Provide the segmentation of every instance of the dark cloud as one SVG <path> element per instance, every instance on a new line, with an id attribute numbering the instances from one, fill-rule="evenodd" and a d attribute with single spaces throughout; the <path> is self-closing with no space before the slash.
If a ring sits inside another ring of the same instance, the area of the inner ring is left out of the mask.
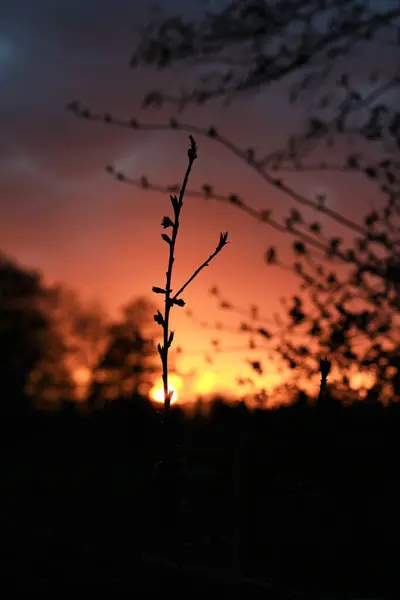
<path id="1" fill-rule="evenodd" d="M 145 17 L 146 10 L 141 2 L 96 0 L 81 2 L 76 0 L 31 2 L 27 0 L 1 2 L 0 15 L 0 78 L 2 85 L 0 108 L 2 119 L 0 154 L 0 202 L 2 215 L 29 207 L 29 212 L 49 210 L 57 195 L 65 196 L 66 190 L 81 180 L 98 174 L 104 165 L 144 144 L 147 136 L 139 131 L 133 139 L 132 133 L 101 125 L 78 121 L 64 111 L 64 107 L 71 99 L 79 98 L 99 109 L 110 108 L 125 112 L 136 109 L 146 82 L 143 75 L 139 86 L 128 66 L 129 57 L 134 41 L 135 31 Z"/>

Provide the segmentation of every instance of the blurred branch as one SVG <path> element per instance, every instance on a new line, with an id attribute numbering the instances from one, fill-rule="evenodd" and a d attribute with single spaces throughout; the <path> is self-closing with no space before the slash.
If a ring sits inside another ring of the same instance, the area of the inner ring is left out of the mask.
<path id="1" fill-rule="evenodd" d="M 322 206 L 317 202 L 303 196 L 287 185 L 280 179 L 276 179 L 266 172 L 264 166 L 256 158 L 252 149 L 243 150 L 228 139 L 220 135 L 214 127 L 206 128 L 180 123 L 175 119 L 163 124 L 140 123 L 135 119 L 128 120 L 126 121 L 112 116 L 108 113 L 104 114 L 94 113 L 84 107 L 80 106 L 79 102 L 72 102 L 67 105 L 66 109 L 77 117 L 93 121 L 102 122 L 120 127 L 138 130 L 151 131 L 160 131 L 177 130 L 194 133 L 217 142 L 247 164 L 267 183 L 302 205 L 307 206 L 328 216 L 342 225 L 360 234 L 366 233 L 363 227 L 330 208 L 326 206 Z"/>
<path id="2" fill-rule="evenodd" d="M 328 3 L 311 0 L 278 0 L 272 4 L 261 0 L 232 0 L 222 8 L 213 11 L 205 10 L 203 16 L 196 22 L 176 16 L 151 23 L 143 33 L 130 61 L 132 67 L 143 65 L 164 69 L 178 65 L 195 66 L 208 63 L 211 69 L 190 92 L 183 91 L 179 96 L 167 95 L 157 91 L 157 105 L 161 106 L 166 102 L 176 104 L 181 111 L 189 104 L 203 104 L 213 99 L 221 98 L 227 103 L 244 94 L 257 93 L 268 85 L 300 71 L 306 72 L 299 89 L 310 88 L 314 82 L 322 83 L 331 72 L 341 58 L 349 59 L 359 48 L 380 39 L 378 35 L 382 31 L 382 38 L 388 40 L 390 33 L 398 44 L 398 22 L 400 11 L 396 5 L 376 6 L 370 3 L 361 3 L 356 0 L 333 0 Z"/>

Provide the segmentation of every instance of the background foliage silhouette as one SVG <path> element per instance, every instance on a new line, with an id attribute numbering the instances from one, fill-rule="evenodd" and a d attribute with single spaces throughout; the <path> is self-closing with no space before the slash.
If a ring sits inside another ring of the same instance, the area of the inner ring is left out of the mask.
<path id="1" fill-rule="evenodd" d="M 239 331 L 260 334 L 268 349 L 291 369 L 297 381 L 317 374 L 320 358 L 328 354 L 334 360 L 333 379 L 342 391 L 352 395 L 351 382 L 356 373 L 363 374 L 359 395 L 388 402 L 399 399 L 399 287 L 400 283 L 399 192 L 399 164 L 397 157 L 400 140 L 400 122 L 394 99 L 398 97 L 399 73 L 395 63 L 382 58 L 397 55 L 400 25 L 398 4 L 390 2 L 380 5 L 338 0 L 331 3 L 279 1 L 273 4 L 257 0 L 241 0 L 213 10 L 205 8 L 202 18 L 192 22 L 180 17 L 163 19 L 162 13 L 152 20 L 141 38 L 130 63 L 133 68 L 143 65 L 164 69 L 180 66 L 207 65 L 207 76 L 194 71 L 193 88 L 174 97 L 157 90 L 150 91 L 143 99 L 144 109 L 159 109 L 166 105 L 178 110 L 167 123 L 148 122 L 135 118 L 124 120 L 107 113 L 102 116 L 74 101 L 67 106 L 76 116 L 141 131 L 186 131 L 210 139 L 247 164 L 277 196 L 283 194 L 293 201 L 294 206 L 282 223 L 273 218 L 273 208 L 258 210 L 236 192 L 223 196 L 208 182 L 199 190 L 188 190 L 187 194 L 230 204 L 268 226 L 292 238 L 293 264 L 284 264 L 274 246 L 266 249 L 265 262 L 290 271 L 299 279 L 300 292 L 284 304 L 285 315 L 267 329 L 247 322 Z M 230 103 L 245 95 L 263 92 L 276 80 L 289 83 L 290 102 L 305 105 L 309 113 L 302 133 L 292 135 L 285 146 L 263 155 L 252 148 L 242 148 L 212 125 L 202 128 L 181 120 L 180 112 L 190 105 L 201 105 L 215 99 Z M 375 207 L 355 220 L 337 211 L 323 193 L 311 198 L 303 195 L 292 176 L 313 173 L 322 176 L 330 172 L 353 176 L 360 194 L 373 193 Z M 155 184 L 146 176 L 135 179 L 109 165 L 108 171 L 119 180 L 149 190 L 172 194 L 180 188 L 177 184 Z M 252 364 L 258 374 L 263 371 L 262 356 Z M 372 70 L 366 71 L 366 56 L 371 56 Z M 230 299 L 220 307 L 226 309 L 235 302 Z M 375 65 L 373 56 L 380 56 Z"/>

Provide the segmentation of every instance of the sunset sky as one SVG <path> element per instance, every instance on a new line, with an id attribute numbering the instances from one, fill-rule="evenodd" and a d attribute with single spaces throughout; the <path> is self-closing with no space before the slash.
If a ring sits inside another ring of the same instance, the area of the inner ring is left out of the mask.
<path id="1" fill-rule="evenodd" d="M 39 0 L 2 0 L 0 10 L 0 79 L 1 87 L 0 198 L 1 248 L 27 266 L 41 269 L 48 283 L 61 281 L 78 290 L 85 299 L 99 299 L 114 317 L 119 307 L 136 295 L 151 294 L 151 286 L 164 284 L 167 249 L 160 237 L 162 216 L 169 213 L 169 197 L 117 183 L 103 170 L 111 162 L 134 178 L 146 174 L 152 182 L 179 183 L 186 167 L 188 142 L 186 133 L 134 132 L 77 119 L 63 109 L 68 102 L 75 99 L 101 113 L 107 111 L 124 118 L 138 116 L 145 122 L 163 122 L 172 112 L 139 110 L 144 93 L 155 86 L 172 93 L 184 75 L 129 69 L 128 65 L 140 27 L 147 21 L 146 3 L 130 0 Z M 289 258 L 288 239 L 233 207 L 188 197 L 183 208 L 182 225 L 178 241 L 175 277 L 181 283 L 215 248 L 221 231 L 229 231 L 230 244 L 184 293 L 187 305 L 200 320 L 238 325 L 240 318 L 220 311 L 208 290 L 216 284 L 224 297 L 245 308 L 255 302 L 266 317 L 280 308 L 279 297 L 298 292 L 296 279 L 288 273 L 266 267 L 263 256 L 268 246 L 276 244 L 282 248 L 282 254 Z M 287 100 L 287 86 L 271 86 L 262 95 L 241 100 L 228 109 L 216 103 L 187 111 L 180 119 L 200 126 L 212 124 L 243 147 L 253 146 L 262 153 L 282 146 L 290 133 L 301 131 L 306 106 L 292 107 Z M 271 208 L 276 218 L 287 215 L 291 201 L 266 185 L 245 165 L 212 142 L 198 137 L 199 155 L 189 187 L 195 189 L 208 181 L 221 193 L 238 192 L 255 208 Z M 263 357 L 261 352 L 222 351 L 212 367 L 202 360 L 219 333 L 206 330 L 187 317 L 184 310 L 177 309 L 172 313 L 177 345 L 183 346 L 185 357 L 179 365 L 183 371 L 198 369 L 196 390 L 232 389 L 235 377 L 251 375 L 245 359 Z M 297 189 L 311 197 L 320 192 L 328 192 L 328 203 L 354 219 L 373 205 L 373 192 L 354 195 L 354 185 L 344 175 L 338 185 L 336 175 L 307 174 L 297 178 Z M 246 337 L 231 334 L 220 337 L 222 350 L 246 346 Z M 197 3 L 167 1 L 164 8 L 195 10 Z M 277 380 L 272 368 L 264 383 Z"/>

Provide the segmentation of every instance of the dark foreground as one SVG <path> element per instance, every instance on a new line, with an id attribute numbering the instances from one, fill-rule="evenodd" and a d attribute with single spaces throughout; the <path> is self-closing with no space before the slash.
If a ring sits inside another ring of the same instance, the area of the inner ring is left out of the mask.
<path id="1" fill-rule="evenodd" d="M 90 418 L 71 414 L 35 415 L 22 419 L 3 419 L 1 426 L 1 542 L 0 593 L 13 592 L 125 592 L 148 597 L 167 593 L 194 598 L 217 593 L 237 598 L 302 598 L 400 597 L 397 572 L 400 541 L 399 408 L 361 407 L 346 410 L 337 405 L 314 409 L 298 406 L 269 413 L 253 413 L 218 405 L 210 417 L 184 420 L 178 414 L 173 425 L 175 438 L 182 448 L 180 477 L 168 476 L 163 488 L 154 465 L 162 455 L 162 429 L 154 412 L 145 404 L 123 406 Z M 240 568 L 241 584 L 234 578 Z"/>

